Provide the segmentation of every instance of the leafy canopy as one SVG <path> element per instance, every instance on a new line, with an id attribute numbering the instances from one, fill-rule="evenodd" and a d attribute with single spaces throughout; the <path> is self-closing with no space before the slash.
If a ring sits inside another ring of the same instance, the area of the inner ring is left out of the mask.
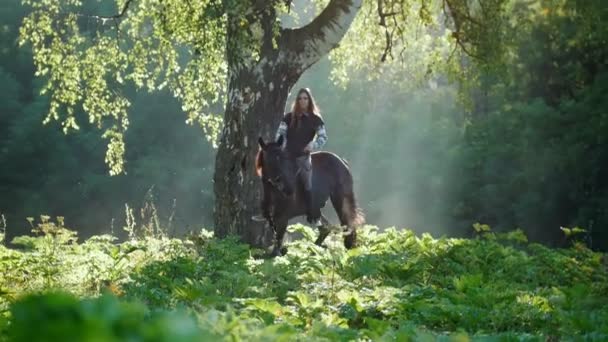
<path id="1" fill-rule="evenodd" d="M 83 13 L 115 13 L 116 9 L 76 0 L 51 0 L 39 1 L 23 0 L 24 4 L 31 6 L 33 12 L 23 21 L 20 43 L 32 45 L 37 75 L 46 77 L 47 82 L 43 92 L 51 92 L 51 106 L 45 122 L 62 119 L 64 131 L 79 128 L 74 116 L 75 107 L 80 106 L 88 113 L 89 121 L 104 129 L 103 137 L 110 140 L 105 160 L 111 167 L 110 174 L 119 174 L 123 169 L 124 142 L 123 135 L 129 124 L 127 112 L 130 102 L 119 90 L 129 80 L 135 87 L 152 91 L 169 88 L 173 95 L 181 100 L 182 108 L 188 115 L 187 122 L 201 124 L 208 136 L 218 135 L 219 119 L 211 114 L 212 105 L 218 103 L 225 87 L 226 65 L 224 58 L 225 36 L 225 17 L 215 1 L 116 1 L 116 8 L 122 9 L 119 14 L 103 16 Z"/>
<path id="2" fill-rule="evenodd" d="M 21 26 L 20 44 L 32 46 L 37 75 L 45 78 L 47 84 L 42 91 L 51 93 L 51 105 L 45 121 L 60 120 L 65 132 L 79 127 L 74 114 L 78 106 L 88 113 L 89 121 L 104 131 L 103 135 L 109 142 L 105 160 L 109 165 L 111 174 L 122 173 L 125 148 L 122 136 L 129 125 L 128 110 L 131 103 L 122 91 L 126 86 L 153 91 L 167 88 L 181 101 L 188 123 L 199 123 L 211 141 L 216 141 L 221 123 L 218 115 L 225 100 L 229 68 L 250 67 L 260 59 L 265 25 L 272 27 L 275 37 L 279 34 L 283 21 L 301 25 L 296 14 L 291 13 L 291 1 L 270 1 L 263 4 L 245 0 L 220 1 L 216 0 L 189 1 L 173 0 L 119 0 L 109 3 L 102 3 L 92 0 L 22 0 L 32 10 Z M 499 62 L 504 51 L 500 49 L 508 0 L 475 1 L 467 0 L 381 0 L 365 1 L 350 31 L 339 48 L 331 56 L 336 66 L 333 79 L 344 84 L 352 70 L 364 70 L 373 78 L 388 75 L 401 84 L 447 71 L 457 76 L 469 55 L 481 61 Z M 327 0 L 314 1 L 319 10 L 328 4 Z"/>

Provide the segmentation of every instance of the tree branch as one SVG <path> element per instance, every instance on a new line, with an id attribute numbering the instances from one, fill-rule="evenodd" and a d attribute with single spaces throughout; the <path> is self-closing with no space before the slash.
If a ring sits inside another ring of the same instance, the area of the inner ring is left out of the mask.
<path id="1" fill-rule="evenodd" d="M 337 47 L 352 23 L 362 4 L 362 0 L 331 0 L 324 10 L 311 22 L 307 25 L 303 27 L 295 29 L 284 29 L 281 34 L 280 47 L 286 51 L 291 63 L 295 62 L 304 70 L 311 66 L 321 58 L 326 55 L 333 49 Z"/>
<path id="2" fill-rule="evenodd" d="M 452 36 L 455 40 L 457 45 L 461 48 L 466 55 L 476 59 L 483 59 L 479 55 L 473 52 L 467 45 L 467 43 L 472 43 L 467 40 L 466 33 L 466 26 L 474 25 L 478 27 L 482 26 L 480 22 L 472 17 L 469 11 L 467 2 L 464 3 L 466 8 L 464 11 L 459 8 L 450 0 L 444 0 L 443 5 L 444 13 L 452 18 L 455 28 L 454 32 L 452 32 Z M 450 13 L 446 12 L 449 10 Z"/>
<path id="3" fill-rule="evenodd" d="M 108 20 L 116 20 L 122 18 L 126 13 L 130 5 L 133 1 L 134 0 L 126 0 L 126 1 L 122 8 L 120 12 L 114 15 L 109 16 L 93 15 L 84 14 L 80 14 L 80 16 L 83 16 L 96 19 L 105 21 Z"/>
<path id="4" fill-rule="evenodd" d="M 386 17 L 393 17 L 399 13 L 395 12 L 391 12 L 387 13 L 384 10 L 383 4 L 384 0 L 377 0 L 377 9 L 378 15 L 380 19 L 379 25 L 384 27 L 386 44 L 384 51 L 381 57 L 381 62 L 385 62 L 388 55 L 390 54 L 392 58 L 392 45 L 394 29 L 390 32 L 386 23 Z"/>

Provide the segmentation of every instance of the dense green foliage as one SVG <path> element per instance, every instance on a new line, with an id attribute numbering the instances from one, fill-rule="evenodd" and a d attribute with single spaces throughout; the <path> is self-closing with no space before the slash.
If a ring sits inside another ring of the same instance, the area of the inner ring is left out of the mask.
<path id="1" fill-rule="evenodd" d="M 228 340 L 275 339 L 287 341 L 295 338 L 340 340 L 362 338 L 377 340 L 426 340 L 431 337 L 448 336 L 464 341 L 474 338 L 541 340 L 573 337 L 599 341 L 608 338 L 608 272 L 606 255 L 593 252 L 578 242 L 568 249 L 549 249 L 541 245 L 528 242 L 520 230 L 498 235 L 484 225 L 474 225 L 478 235 L 472 239 L 436 239 L 427 234 L 416 236 L 412 231 L 389 229 L 380 234 L 372 225 L 362 229 L 360 248 L 348 251 L 344 249 L 337 234 L 331 236 L 326 250 L 312 244 L 314 233 L 306 226 L 294 225 L 289 229 L 302 235 L 304 239 L 290 243 L 288 256 L 271 259 L 255 259 L 256 252 L 232 239 L 217 240 L 205 231 L 183 240 L 169 239 L 160 233 L 114 245 L 112 236 L 96 236 L 78 244 L 74 233 L 45 217 L 36 225 L 39 237 L 20 237 L 16 242 L 24 248 L 18 251 L 0 248 L 1 331 L 3 337 L 18 341 L 137 339 L 160 341 L 201 340 L 214 336 Z"/>

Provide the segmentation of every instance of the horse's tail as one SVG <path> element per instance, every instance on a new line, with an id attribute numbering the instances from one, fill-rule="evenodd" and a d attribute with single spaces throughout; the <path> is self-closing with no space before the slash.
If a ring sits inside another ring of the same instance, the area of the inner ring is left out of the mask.
<path id="1" fill-rule="evenodd" d="M 351 227 L 358 226 L 365 224 L 365 217 L 363 211 L 358 207 L 356 199 L 354 192 L 353 191 L 344 194 L 343 207 L 343 213 L 346 217 L 347 225 Z"/>
<path id="2" fill-rule="evenodd" d="M 354 191 L 354 186 L 353 177 L 349 169 L 349 164 L 347 160 L 334 154 L 330 154 L 337 162 L 337 181 L 338 185 L 332 196 L 332 201 L 337 212 L 339 212 L 341 224 L 353 228 L 365 224 L 365 218 L 362 210 L 359 208 Z"/>

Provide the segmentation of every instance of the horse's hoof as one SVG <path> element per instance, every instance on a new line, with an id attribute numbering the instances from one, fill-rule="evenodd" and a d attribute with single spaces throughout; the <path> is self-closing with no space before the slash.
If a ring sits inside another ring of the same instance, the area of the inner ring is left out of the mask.
<path id="1" fill-rule="evenodd" d="M 287 248 L 286 247 L 282 247 L 281 249 L 274 248 L 270 255 L 270 257 L 275 257 L 282 256 L 287 252 Z"/>
<path id="2" fill-rule="evenodd" d="M 259 215 L 253 215 L 251 218 L 252 221 L 257 222 L 267 222 L 267 220 L 265 216 L 257 214 Z"/>
<path id="3" fill-rule="evenodd" d="M 310 254 L 311 256 L 318 255 L 319 251 L 315 249 L 310 249 Z M 325 244 L 319 244 L 315 243 L 316 246 L 322 248 L 322 249 L 326 249 L 329 247 Z"/>
<path id="4" fill-rule="evenodd" d="M 344 236 L 348 236 L 352 235 L 355 230 L 351 227 L 347 227 L 343 229 L 342 234 Z"/>
<path id="5" fill-rule="evenodd" d="M 315 243 L 315 245 L 324 249 L 327 249 L 328 247 L 326 244 L 322 243 Z"/>

